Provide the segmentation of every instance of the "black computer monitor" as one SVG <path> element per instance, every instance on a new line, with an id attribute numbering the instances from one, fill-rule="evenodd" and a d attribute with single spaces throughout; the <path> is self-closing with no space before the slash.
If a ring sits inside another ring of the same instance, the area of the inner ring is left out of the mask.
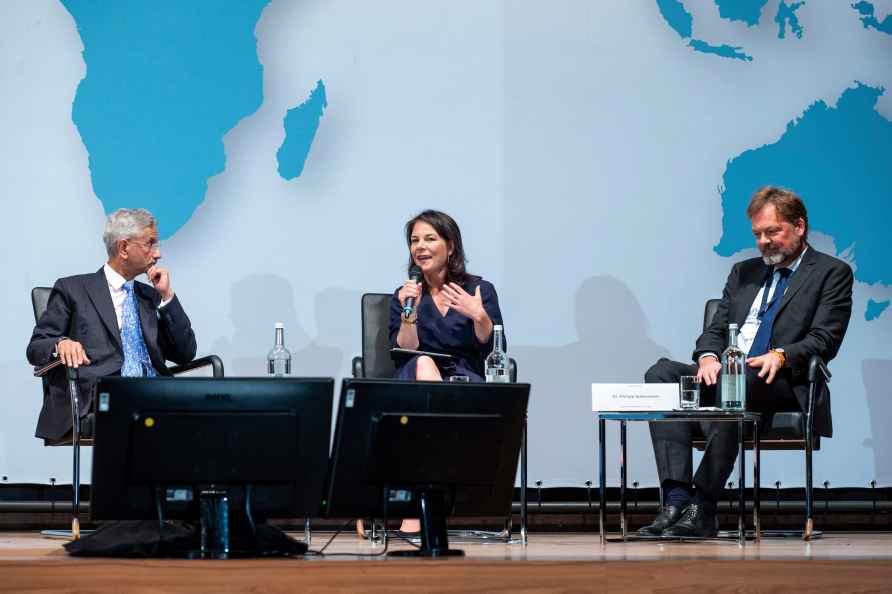
<path id="1" fill-rule="evenodd" d="M 110 377 L 99 379 L 96 395 L 91 501 L 91 515 L 95 520 L 166 519 L 198 519 L 200 493 L 211 491 L 225 494 L 229 516 L 247 512 L 252 519 L 319 516 L 328 460 L 334 382 L 332 378 L 136 378 Z"/>
<path id="2" fill-rule="evenodd" d="M 399 552 L 435 556 L 461 553 L 449 549 L 445 518 L 450 515 L 506 515 L 510 512 L 519 453 L 530 388 L 529 384 L 483 384 L 448 382 L 410 382 L 393 380 L 345 379 L 342 386 L 326 494 L 327 516 L 396 518 L 420 517 L 422 527 L 420 551 Z"/>

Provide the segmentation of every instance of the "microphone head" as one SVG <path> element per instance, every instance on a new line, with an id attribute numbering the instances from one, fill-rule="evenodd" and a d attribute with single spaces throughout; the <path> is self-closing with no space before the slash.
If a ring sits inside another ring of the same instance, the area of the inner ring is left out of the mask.
<path id="1" fill-rule="evenodd" d="M 422 276 L 422 272 L 419 266 L 415 265 L 412 265 L 409 270 L 409 278 L 415 282 L 419 282 Z"/>

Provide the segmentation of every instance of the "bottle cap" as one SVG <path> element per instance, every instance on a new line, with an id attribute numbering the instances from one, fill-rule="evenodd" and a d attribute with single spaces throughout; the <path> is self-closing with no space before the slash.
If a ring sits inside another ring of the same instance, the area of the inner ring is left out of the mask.
<path id="1" fill-rule="evenodd" d="M 284 329 L 284 323 L 282 322 L 276 322 L 275 325 L 275 329 Z"/>
<path id="2" fill-rule="evenodd" d="M 729 323 L 729 329 L 738 329 L 738 324 L 736 323 Z"/>
<path id="3" fill-rule="evenodd" d="M 493 326 L 494 330 L 499 330 L 500 332 L 503 328 L 504 327 L 500 324 L 498 324 Z"/>

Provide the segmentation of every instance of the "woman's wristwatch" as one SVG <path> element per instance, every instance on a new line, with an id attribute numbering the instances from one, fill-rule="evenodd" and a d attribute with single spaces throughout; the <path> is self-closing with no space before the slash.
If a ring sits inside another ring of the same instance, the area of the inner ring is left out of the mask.
<path id="1" fill-rule="evenodd" d="M 401 323 L 409 325 L 415 325 L 417 321 L 417 313 L 413 311 L 414 312 L 408 315 L 402 314 L 401 316 Z"/>
<path id="2" fill-rule="evenodd" d="M 786 357 L 785 353 L 783 349 L 772 349 L 768 351 L 780 359 L 780 367 L 784 367 L 786 364 Z"/>

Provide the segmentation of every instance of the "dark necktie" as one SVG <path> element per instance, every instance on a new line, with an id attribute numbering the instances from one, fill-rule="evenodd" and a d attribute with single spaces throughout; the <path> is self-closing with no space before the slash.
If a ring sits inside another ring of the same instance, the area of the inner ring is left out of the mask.
<path id="1" fill-rule="evenodd" d="M 768 353 L 774 321 L 782 300 L 792 272 L 789 268 L 782 268 L 777 270 L 780 276 L 769 303 L 768 294 L 773 274 L 769 276 L 764 288 L 762 303 L 758 315 L 760 323 L 749 352 L 748 356 L 753 357 Z"/>

